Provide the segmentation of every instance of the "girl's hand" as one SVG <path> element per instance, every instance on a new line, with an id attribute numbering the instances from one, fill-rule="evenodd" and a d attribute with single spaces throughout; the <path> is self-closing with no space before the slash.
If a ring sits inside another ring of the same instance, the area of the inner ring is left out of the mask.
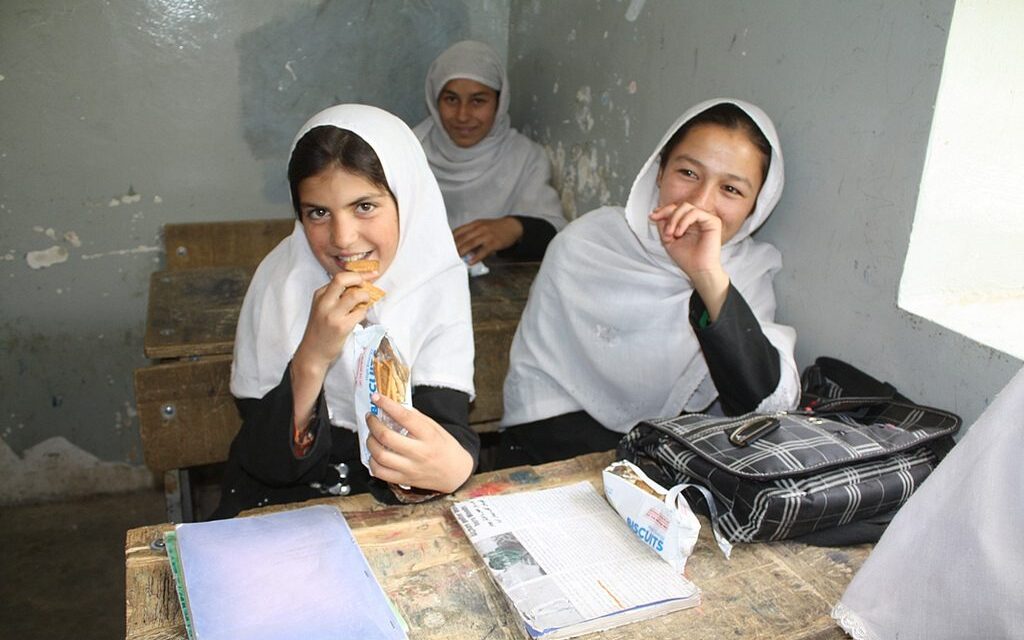
<path id="1" fill-rule="evenodd" d="M 670 203 L 656 208 L 648 218 L 657 225 L 661 242 L 669 256 L 687 275 L 706 306 L 711 320 L 716 320 L 726 297 L 730 281 L 721 264 L 722 228 L 721 218 L 685 202 L 681 204 Z"/>
<path id="2" fill-rule="evenodd" d="M 371 455 L 370 468 L 372 475 L 387 482 L 447 493 L 455 492 L 469 477 L 474 467 L 473 458 L 454 437 L 435 421 L 417 410 L 408 408 L 381 394 L 374 394 L 372 401 L 396 422 L 407 430 L 408 434 L 404 436 L 390 429 L 377 416 L 367 415 L 367 422 L 371 435 L 366 444 Z"/>
<path id="3" fill-rule="evenodd" d="M 373 273 L 355 273 L 343 271 L 334 275 L 329 283 L 314 292 L 308 321 L 304 335 L 298 347 L 293 361 L 302 367 L 325 372 L 340 354 L 345 341 L 356 325 L 366 317 L 366 308 L 356 306 L 369 301 L 369 295 L 364 291 L 355 287 L 377 274 Z"/>
<path id="4" fill-rule="evenodd" d="M 468 263 L 474 264 L 498 251 L 513 246 L 522 236 L 524 231 L 521 222 L 512 216 L 506 216 L 501 218 L 476 220 L 456 228 L 453 234 L 459 256 L 464 256 L 472 252 L 473 256 Z"/>
<path id="5" fill-rule="evenodd" d="M 669 255 L 691 279 L 700 272 L 708 272 L 721 269 L 722 221 L 716 216 L 685 202 L 681 204 L 670 203 L 656 208 L 649 217 L 657 225 L 661 241 Z"/>
<path id="6" fill-rule="evenodd" d="M 374 276 L 377 272 L 367 273 L 340 272 L 334 275 L 329 283 L 314 292 L 308 321 L 304 335 L 292 359 L 290 371 L 293 396 L 293 415 L 292 436 L 298 452 L 303 450 L 303 442 L 307 449 L 310 442 L 306 432 L 328 369 L 340 354 L 345 342 L 355 326 L 366 317 L 366 307 L 355 308 L 361 303 L 369 301 L 369 296 L 365 291 L 353 287 Z"/>

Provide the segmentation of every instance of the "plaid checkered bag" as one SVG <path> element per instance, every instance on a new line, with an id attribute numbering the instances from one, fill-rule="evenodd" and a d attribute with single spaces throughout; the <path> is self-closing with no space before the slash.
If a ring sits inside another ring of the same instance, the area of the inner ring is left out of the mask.
<path id="1" fill-rule="evenodd" d="M 733 542 L 780 540 L 838 526 L 894 510 L 904 503 L 935 467 L 952 434 L 960 428 L 960 418 L 952 413 L 890 398 L 813 397 L 813 408 L 800 411 L 725 417 L 694 414 L 640 423 L 623 438 L 618 449 L 619 456 L 634 462 L 665 487 L 688 482 L 706 487 L 716 502 L 709 511 L 726 538 Z"/>

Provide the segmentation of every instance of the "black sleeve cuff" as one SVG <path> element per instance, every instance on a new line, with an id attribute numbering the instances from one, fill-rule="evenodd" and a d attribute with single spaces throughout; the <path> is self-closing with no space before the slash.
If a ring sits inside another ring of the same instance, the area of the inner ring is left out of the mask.
<path id="1" fill-rule="evenodd" d="M 280 383 L 260 399 L 236 399 L 236 405 L 243 422 L 242 426 L 231 447 L 231 456 L 236 458 L 242 468 L 250 475 L 264 483 L 273 486 L 284 486 L 315 479 L 322 466 L 327 461 L 331 448 L 331 433 L 323 391 L 319 395 L 315 412 L 309 427 L 315 440 L 306 455 L 300 458 L 294 455 L 292 444 L 293 398 L 289 365 L 286 369 Z"/>
<path id="2" fill-rule="evenodd" d="M 480 439 L 478 434 L 468 425 L 469 397 L 466 393 L 447 388 L 424 386 L 417 386 L 413 392 L 413 407 L 433 419 L 449 432 L 472 457 L 474 462 L 474 473 L 479 460 Z"/>
<path id="3" fill-rule="evenodd" d="M 765 336 L 757 319 L 740 293 L 730 284 L 726 299 L 716 321 L 701 328 L 701 318 L 706 311 L 705 304 L 696 291 L 691 295 L 689 319 L 700 345 L 726 415 L 738 415 L 752 411 L 777 388 L 781 374 L 780 358 L 777 350 Z"/>
<path id="4" fill-rule="evenodd" d="M 498 252 L 499 256 L 506 259 L 522 261 L 540 261 L 544 256 L 547 246 L 555 236 L 557 231 L 553 225 L 547 221 L 540 218 L 514 215 L 510 216 L 518 220 L 523 226 L 523 235 L 514 245 Z"/>

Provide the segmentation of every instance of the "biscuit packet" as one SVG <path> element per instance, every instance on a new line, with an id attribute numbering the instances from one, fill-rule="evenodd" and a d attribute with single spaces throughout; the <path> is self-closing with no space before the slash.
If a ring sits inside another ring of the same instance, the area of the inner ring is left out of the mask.
<path id="1" fill-rule="evenodd" d="M 360 351 L 356 368 L 354 399 L 361 461 L 369 470 L 370 454 L 366 445 L 370 434 L 366 419 L 368 413 L 377 417 L 388 427 L 404 436 L 408 434 L 407 430 L 395 421 L 371 400 L 372 394 L 379 393 L 386 396 L 408 408 L 412 407 L 411 397 L 410 370 L 397 348 L 390 339 L 384 326 L 376 324 L 367 326 L 357 326 L 353 332 L 352 337 Z M 437 496 L 438 492 L 389 483 L 389 487 L 400 502 L 407 503 L 423 502 Z"/>
<path id="2" fill-rule="evenodd" d="M 681 574 L 698 540 L 701 524 L 682 494 L 682 490 L 690 485 L 679 485 L 667 490 L 652 480 L 638 467 L 629 461 L 615 461 L 603 470 L 604 491 L 607 499 L 638 538 L 649 546 Z M 728 557 L 732 546 L 719 537 L 716 530 L 716 538 L 724 554 Z"/>

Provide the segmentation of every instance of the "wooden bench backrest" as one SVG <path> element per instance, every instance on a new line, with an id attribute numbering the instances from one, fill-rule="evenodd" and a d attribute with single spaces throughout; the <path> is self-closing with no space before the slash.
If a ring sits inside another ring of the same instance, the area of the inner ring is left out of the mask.
<path id="1" fill-rule="evenodd" d="M 237 266 L 255 269 L 268 252 L 293 230 L 295 218 L 282 219 L 170 224 L 164 226 L 164 240 L 168 270 L 191 268 Z"/>

